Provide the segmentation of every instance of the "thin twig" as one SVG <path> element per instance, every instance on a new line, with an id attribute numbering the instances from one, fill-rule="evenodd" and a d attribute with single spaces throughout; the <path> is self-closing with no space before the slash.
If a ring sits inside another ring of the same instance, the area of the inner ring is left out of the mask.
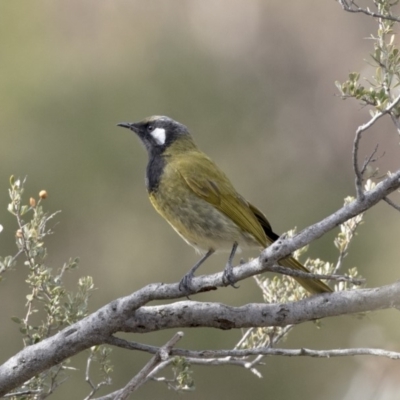
<path id="1" fill-rule="evenodd" d="M 377 144 L 375 148 L 371 154 L 370 155 L 370 156 L 365 159 L 362 167 L 360 172 L 362 176 L 365 173 L 366 169 L 370 163 L 375 162 L 377 159 L 372 158 L 375 156 L 375 155 L 378 149 L 379 145 Z"/>
<path id="2" fill-rule="evenodd" d="M 115 400 L 124 400 L 128 398 L 128 396 L 136 390 L 149 379 L 149 376 L 156 366 L 162 362 L 167 360 L 173 347 L 183 336 L 183 332 L 177 332 L 165 345 L 160 348 L 157 352 L 135 377 L 133 377 L 129 383 L 125 386 L 119 394 L 115 396 Z"/>
<path id="3" fill-rule="evenodd" d="M 344 259 L 347 256 L 349 247 L 352 240 L 358 227 L 362 222 L 363 217 L 363 213 L 360 213 L 359 215 L 347 221 L 340 225 L 341 232 L 334 241 L 335 246 L 339 249 L 339 256 L 335 268 L 330 272 L 334 275 L 337 274 L 341 267 Z"/>
<path id="4" fill-rule="evenodd" d="M 299 270 L 296 270 L 278 265 L 273 265 L 267 267 L 266 271 L 274 272 L 294 277 L 298 277 L 308 279 L 318 280 L 321 279 L 330 280 L 334 280 L 340 282 L 350 282 L 355 285 L 359 286 L 365 283 L 365 279 L 361 278 L 353 278 L 349 276 L 345 275 L 334 275 L 316 274 L 308 272 L 304 272 Z"/>
<path id="5" fill-rule="evenodd" d="M 94 384 L 90 377 L 90 369 L 91 363 L 94 357 L 94 353 L 92 352 L 89 356 L 87 360 L 85 375 L 85 380 L 90 386 L 92 390 L 91 391 L 85 398 L 84 400 L 88 400 L 92 399 L 93 395 L 102 387 L 108 384 L 108 382 L 104 380 L 97 384 Z"/>
<path id="6" fill-rule="evenodd" d="M 395 126 L 398 133 L 399 135 L 400 133 L 400 122 L 398 116 L 394 115 L 394 114 L 392 111 L 390 114 L 392 121 Z"/>
<path id="7" fill-rule="evenodd" d="M 341 269 L 344 258 L 346 257 L 348 253 L 347 252 L 347 247 L 345 250 L 340 252 L 339 255 L 339 256 L 334 269 L 333 272 L 334 275 L 336 273 Z"/>
<path id="8" fill-rule="evenodd" d="M 395 203 L 390 199 L 388 197 L 384 197 L 383 200 L 388 204 L 398 211 L 400 211 L 400 205 L 399 205 Z"/>
<path id="9" fill-rule="evenodd" d="M 257 328 L 251 327 L 253 328 L 249 328 L 243 335 L 239 341 L 235 346 L 234 348 L 237 349 L 245 342 L 250 334 Z M 255 276 L 254 278 L 256 278 Z"/>
<path id="10" fill-rule="evenodd" d="M 166 378 L 155 378 L 155 374 L 160 372 L 160 371 L 168 366 L 174 360 L 171 358 L 168 359 L 159 363 L 148 375 L 146 380 L 152 379 L 157 381 L 166 382 Z M 93 399 L 94 400 L 115 400 L 119 398 L 118 396 L 120 396 L 123 394 L 124 388 L 117 390 L 104 396 Z M 175 387 L 172 385 L 168 385 L 169 388 L 173 389 Z"/>
<path id="11" fill-rule="evenodd" d="M 64 379 L 58 380 L 57 379 L 60 373 L 63 369 L 63 365 L 59 364 L 56 368 L 57 369 L 52 368 L 50 371 L 50 376 L 51 382 L 50 387 L 47 393 L 47 396 L 51 395 L 57 388 L 69 379 L 67 375 Z"/>
<path id="12" fill-rule="evenodd" d="M 39 394 L 42 392 L 39 390 L 27 390 L 23 391 L 9 393 L 4 395 L 3 398 L 16 397 L 23 396 L 27 396 L 32 395 Z"/>
<path id="13" fill-rule="evenodd" d="M 271 348 L 286 336 L 291 329 L 292 331 L 293 325 L 286 325 L 288 326 L 283 327 L 278 334 L 275 334 L 271 339 L 270 337 L 270 342 L 268 343 L 268 347 Z M 258 355 L 253 361 L 248 363 L 245 368 L 248 368 L 254 373 L 257 375 L 254 370 L 254 365 L 258 365 L 265 356 L 263 355 Z"/>
<path id="14" fill-rule="evenodd" d="M 13 257 L 10 262 L 11 265 L 24 251 L 23 249 L 19 249 L 18 251 Z"/>
<path id="15" fill-rule="evenodd" d="M 158 374 L 164 369 L 171 364 L 174 360 L 174 358 L 168 358 L 168 359 L 158 364 L 154 369 L 148 376 L 148 379 L 151 379 L 156 381 L 163 382 L 167 383 L 168 387 L 168 388 L 172 389 L 177 390 L 175 385 L 173 384 L 176 383 L 175 379 L 173 380 L 168 380 L 164 377 L 156 377 L 157 373 Z"/>
<path id="16" fill-rule="evenodd" d="M 389 351 L 384 349 L 366 348 L 328 349 L 330 350 L 298 349 L 291 349 L 273 348 L 266 346 L 265 347 L 246 349 L 216 350 L 189 350 L 178 348 L 171 349 L 170 356 L 177 356 L 190 358 L 207 359 L 214 359 L 227 357 L 240 358 L 259 355 L 270 356 L 298 356 L 323 357 L 327 358 L 332 357 L 346 356 L 365 355 L 378 356 L 393 359 L 400 359 L 400 352 Z M 116 337 L 110 337 L 108 343 L 125 349 L 146 351 L 150 353 L 155 354 L 159 351 L 159 347 L 130 342 Z"/>
<path id="17" fill-rule="evenodd" d="M 153 379 L 160 371 L 164 369 L 175 360 L 171 357 L 166 360 L 163 361 L 156 366 L 151 372 L 148 376 L 148 379 Z"/>
<path id="18" fill-rule="evenodd" d="M 390 113 L 393 108 L 400 102 L 400 93 L 394 100 L 393 102 L 388 105 L 384 111 L 378 112 L 367 122 L 357 128 L 355 138 L 353 144 L 353 167 L 356 177 L 356 188 L 357 198 L 361 200 L 364 199 L 364 193 L 362 187 L 363 178 L 362 173 L 359 167 L 358 153 L 359 151 L 359 144 L 363 133 L 373 125 L 379 119 L 386 114 Z"/>
<path id="19" fill-rule="evenodd" d="M 352 0 L 338 0 L 339 3 L 345 11 L 353 13 L 361 13 L 371 17 L 376 18 L 384 19 L 396 22 L 400 22 L 400 18 L 389 15 L 385 15 L 371 11 L 369 8 L 365 9 L 361 8 Z"/>

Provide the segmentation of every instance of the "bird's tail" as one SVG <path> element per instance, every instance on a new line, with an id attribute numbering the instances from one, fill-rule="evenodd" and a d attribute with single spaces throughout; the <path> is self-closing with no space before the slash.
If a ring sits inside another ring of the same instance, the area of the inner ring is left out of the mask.
<path id="1" fill-rule="evenodd" d="M 292 277 L 309 292 L 313 294 L 332 292 L 333 290 L 328 286 L 320 280 L 316 280 L 297 277 Z M 291 257 L 280 260 L 279 263 L 281 266 L 305 272 L 311 272 L 306 268 L 302 264 L 292 257 Z"/>

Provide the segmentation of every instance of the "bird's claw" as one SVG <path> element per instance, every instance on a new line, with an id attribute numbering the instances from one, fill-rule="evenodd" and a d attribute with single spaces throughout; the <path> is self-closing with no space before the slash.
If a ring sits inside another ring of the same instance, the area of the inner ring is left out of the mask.
<path id="1" fill-rule="evenodd" d="M 185 275 L 184 275 L 179 284 L 179 290 L 182 292 L 187 294 L 193 292 L 192 279 L 193 281 L 193 274 L 189 272 Z"/>
<path id="2" fill-rule="evenodd" d="M 229 285 L 236 289 L 240 287 L 236 285 L 235 286 L 236 281 L 232 271 L 232 267 L 228 265 L 227 265 L 223 273 L 222 280 L 225 286 Z"/>

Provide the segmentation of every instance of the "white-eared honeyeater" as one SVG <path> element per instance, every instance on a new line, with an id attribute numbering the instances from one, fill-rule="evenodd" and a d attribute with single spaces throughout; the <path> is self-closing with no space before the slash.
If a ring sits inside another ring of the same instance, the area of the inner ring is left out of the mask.
<path id="1" fill-rule="evenodd" d="M 187 243 L 204 255 L 182 279 L 179 288 L 184 291 L 190 291 L 193 274 L 205 260 L 216 251 L 223 250 L 231 251 L 224 271 L 224 281 L 234 286 L 235 281 L 232 271 L 232 261 L 238 247 L 250 248 L 254 247 L 265 248 L 280 237 L 274 233 L 264 214 L 246 200 L 237 192 L 228 178 L 211 159 L 199 150 L 188 130 L 185 126 L 165 116 L 153 116 L 136 123 L 121 123 L 117 125 L 135 132 L 146 148 L 149 156 L 146 174 L 146 185 L 151 203 L 158 212 Z M 322 281 L 296 277 L 295 279 L 310 293 L 320 293 L 333 291 Z M 279 261 L 282 266 L 306 272 L 307 269 L 292 257 L 288 257 Z"/>

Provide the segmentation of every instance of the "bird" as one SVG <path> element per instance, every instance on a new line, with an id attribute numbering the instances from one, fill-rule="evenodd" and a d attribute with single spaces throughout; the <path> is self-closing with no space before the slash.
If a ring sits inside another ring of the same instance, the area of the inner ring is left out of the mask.
<path id="1" fill-rule="evenodd" d="M 226 175 L 208 156 L 199 149 L 186 126 L 166 116 L 151 116 L 139 122 L 123 122 L 116 125 L 131 130 L 136 134 L 148 152 L 148 161 L 145 181 L 150 201 L 156 210 L 186 242 L 194 248 L 202 256 L 180 280 L 179 289 L 187 293 L 193 291 L 192 281 L 196 270 L 216 251 L 230 251 L 223 275 L 223 284 L 235 286 L 236 281 L 233 272 L 233 259 L 238 249 L 255 248 L 266 248 L 279 238 L 263 213 L 238 193 Z M 294 277 L 296 281 L 312 294 L 330 292 L 333 290 L 320 280 Z M 304 272 L 310 272 L 299 262 L 290 256 L 278 261 L 281 266 Z"/>

